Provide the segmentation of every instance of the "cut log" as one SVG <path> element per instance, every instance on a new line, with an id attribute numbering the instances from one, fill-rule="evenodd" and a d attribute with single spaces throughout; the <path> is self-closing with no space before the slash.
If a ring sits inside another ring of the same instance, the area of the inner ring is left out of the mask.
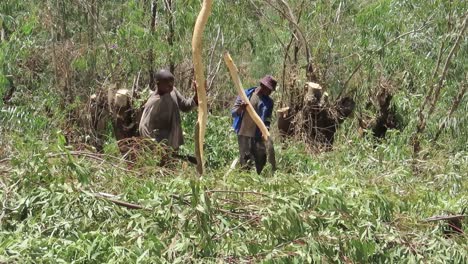
<path id="1" fill-rule="evenodd" d="M 321 104 L 322 98 L 324 93 L 322 88 L 319 84 L 311 82 L 307 82 L 304 87 L 305 91 L 306 89 L 306 94 L 304 98 L 304 104 L 310 104 L 315 108 L 321 106 Z"/>
<path id="2" fill-rule="evenodd" d="M 202 8 L 198 16 L 195 24 L 192 42 L 192 50 L 194 69 L 195 77 L 197 84 L 198 106 L 198 118 L 195 129 L 195 152 L 197 160 L 197 171 L 201 176 L 204 172 L 204 154 L 203 149 L 204 139 L 208 115 L 207 106 L 207 102 L 205 82 L 204 69 L 202 61 L 202 35 L 208 19 L 211 12 L 212 0 L 204 0 L 203 3 Z"/>
<path id="3" fill-rule="evenodd" d="M 125 89 L 118 89 L 114 97 L 114 104 L 116 108 L 120 108 L 129 106 L 130 103 L 129 90 Z"/>

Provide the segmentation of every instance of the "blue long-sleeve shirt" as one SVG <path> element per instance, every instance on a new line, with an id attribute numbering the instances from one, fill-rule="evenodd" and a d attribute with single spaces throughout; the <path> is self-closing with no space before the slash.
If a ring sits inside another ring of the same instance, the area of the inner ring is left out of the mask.
<path id="1" fill-rule="evenodd" d="M 272 113 L 274 104 L 272 99 L 268 96 L 264 95 L 259 96 L 260 101 L 256 110 L 257 113 L 265 125 L 268 129 L 270 128 L 271 120 Z M 239 134 L 242 122 L 243 117 L 246 111 L 239 114 L 237 111 L 238 107 L 242 104 L 243 100 L 238 96 L 236 100 L 233 108 L 231 112 L 233 118 L 233 124 L 232 126 L 236 133 Z M 251 87 L 253 88 L 246 89 L 245 92 L 249 100 L 255 91 L 257 87 Z M 261 138 L 261 132 L 257 126 L 255 137 L 257 138 Z"/>

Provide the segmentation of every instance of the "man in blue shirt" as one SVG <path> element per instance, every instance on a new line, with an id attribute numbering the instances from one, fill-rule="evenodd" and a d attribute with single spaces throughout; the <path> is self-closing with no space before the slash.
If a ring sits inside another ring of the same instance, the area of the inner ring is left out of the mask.
<path id="1" fill-rule="evenodd" d="M 240 156 L 240 163 L 242 167 L 248 169 L 251 167 L 251 163 L 254 162 L 258 174 L 260 174 L 264 167 L 267 159 L 265 143 L 262 139 L 262 136 L 260 131 L 246 110 L 247 103 L 242 101 L 242 99 L 238 96 L 231 112 L 234 119 L 233 122 L 233 127 L 238 136 L 238 140 Z M 273 101 L 269 96 L 276 88 L 277 82 L 271 75 L 267 75 L 261 79 L 258 87 L 253 87 L 245 90 L 247 96 L 256 112 L 262 120 L 266 127 L 269 129 L 274 105 Z"/>

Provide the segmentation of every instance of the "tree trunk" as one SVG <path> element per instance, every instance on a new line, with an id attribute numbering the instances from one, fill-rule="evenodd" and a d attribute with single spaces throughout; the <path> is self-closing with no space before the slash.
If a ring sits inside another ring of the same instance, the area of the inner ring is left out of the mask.
<path id="1" fill-rule="evenodd" d="M 175 29 L 173 13 L 173 1 L 171 0 L 167 0 L 165 1 L 166 5 L 166 8 L 169 14 L 168 21 L 169 29 L 168 42 L 171 51 L 169 57 L 169 69 L 172 74 L 175 74 L 175 66 L 173 53 L 174 43 Z"/>
<path id="2" fill-rule="evenodd" d="M 149 76 L 149 85 L 151 90 L 155 90 L 155 86 L 154 71 L 154 55 L 152 47 L 151 46 L 148 52 Z M 157 14 L 157 1 L 155 0 L 151 2 L 151 17 L 150 28 L 151 34 L 154 40 L 156 22 Z"/>
<path id="3" fill-rule="evenodd" d="M 88 70 L 88 78 L 87 83 L 91 84 L 95 77 L 96 70 L 97 52 L 95 45 L 96 36 L 97 12 L 97 4 L 96 0 L 90 0 L 90 5 L 91 7 L 89 12 L 88 13 L 88 23 L 89 21 L 88 30 L 88 45 L 90 52 L 91 50 L 90 66 Z"/>

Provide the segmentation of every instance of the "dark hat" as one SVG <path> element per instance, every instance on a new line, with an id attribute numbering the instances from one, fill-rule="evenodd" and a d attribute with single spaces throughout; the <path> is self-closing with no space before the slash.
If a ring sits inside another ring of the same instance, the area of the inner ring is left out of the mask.
<path id="1" fill-rule="evenodd" d="M 164 69 L 159 71 L 155 74 L 155 78 L 157 82 L 162 81 L 173 80 L 175 79 L 173 74 L 169 71 Z"/>
<path id="2" fill-rule="evenodd" d="M 260 84 L 261 84 L 273 91 L 275 91 L 277 83 L 277 81 L 270 75 L 266 75 L 260 80 Z"/>

